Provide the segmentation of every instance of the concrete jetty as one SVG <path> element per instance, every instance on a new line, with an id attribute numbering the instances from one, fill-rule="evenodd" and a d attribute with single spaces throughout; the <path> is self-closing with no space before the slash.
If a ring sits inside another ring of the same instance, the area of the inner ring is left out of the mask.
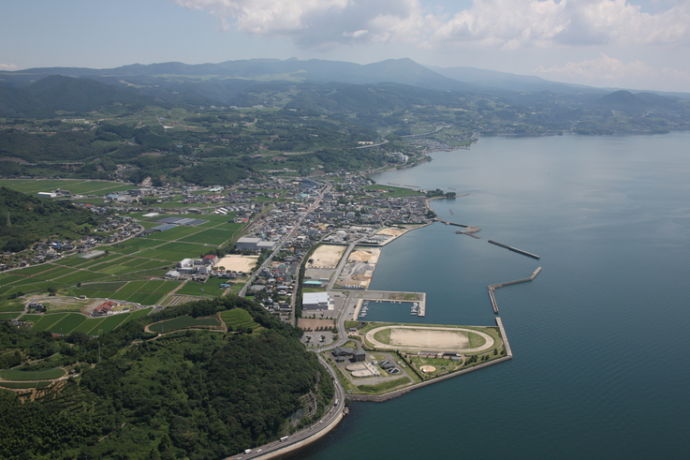
<path id="1" fill-rule="evenodd" d="M 504 328 L 502 320 L 500 317 L 496 317 L 495 320 L 501 334 L 504 343 L 506 354 L 507 357 L 511 358 L 513 357 L 512 350 L 510 346 L 508 338 Z"/>
<path id="2" fill-rule="evenodd" d="M 540 256 L 521 249 L 517 248 L 498 242 L 494 240 L 488 240 L 488 242 L 492 244 L 509 250 L 528 257 L 539 260 Z"/>
<path id="3" fill-rule="evenodd" d="M 498 289 L 509 286 L 533 281 L 542 271 L 542 267 L 538 266 L 532 273 L 529 277 L 517 280 L 510 281 L 499 283 L 489 285 L 487 288 L 492 308 L 495 314 L 499 314 L 499 309 L 495 295 L 495 290 Z"/>

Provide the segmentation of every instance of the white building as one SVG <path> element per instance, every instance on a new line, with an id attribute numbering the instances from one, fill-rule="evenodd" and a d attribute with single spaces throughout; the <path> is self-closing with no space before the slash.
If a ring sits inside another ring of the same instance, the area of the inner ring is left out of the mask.
<path id="1" fill-rule="evenodd" d="M 302 305 L 304 310 L 333 310 L 333 304 L 329 294 L 326 292 L 317 292 L 313 293 L 303 293 Z"/>

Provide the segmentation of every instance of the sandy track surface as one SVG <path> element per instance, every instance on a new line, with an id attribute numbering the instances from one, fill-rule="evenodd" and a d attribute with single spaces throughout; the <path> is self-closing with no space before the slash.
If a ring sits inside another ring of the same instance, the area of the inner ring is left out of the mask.
<path id="1" fill-rule="evenodd" d="M 446 351 L 469 352 L 480 352 L 490 349 L 494 344 L 494 340 L 490 335 L 479 331 L 461 328 L 439 327 L 401 326 L 383 326 L 366 332 L 366 339 L 378 349 L 394 350 L 401 349 L 419 351 Z M 391 328 L 391 344 L 384 344 L 374 338 L 375 333 Z M 467 334 L 476 334 L 483 338 L 485 342 L 479 347 L 470 348 Z"/>

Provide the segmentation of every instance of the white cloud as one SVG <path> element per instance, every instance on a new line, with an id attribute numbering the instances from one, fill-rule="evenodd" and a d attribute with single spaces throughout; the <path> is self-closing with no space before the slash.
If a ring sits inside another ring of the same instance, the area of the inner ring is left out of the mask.
<path id="1" fill-rule="evenodd" d="M 634 60 L 626 62 L 607 55 L 603 54 L 596 59 L 577 61 L 555 66 L 541 66 L 535 69 L 536 73 L 547 78 L 568 82 L 598 86 L 608 86 L 625 87 L 641 89 L 650 89 L 652 83 L 656 89 L 672 91 L 687 91 L 687 84 L 690 79 L 690 73 L 672 68 L 664 67 L 660 68 L 649 65 L 639 60 Z"/>
<path id="2" fill-rule="evenodd" d="M 319 46 L 325 43 L 372 42 L 392 42 L 415 43 L 421 46 L 440 45 L 450 42 L 474 43 L 511 49 L 527 46 L 614 44 L 667 44 L 687 40 L 690 35 L 690 4 L 689 0 L 663 1 L 650 13 L 628 0 L 474 0 L 470 7 L 457 12 L 427 13 L 424 7 L 430 0 L 175 0 L 180 6 L 207 11 L 219 17 L 226 26 L 234 25 L 240 30 L 259 35 L 288 35 L 302 46 Z"/>
<path id="3" fill-rule="evenodd" d="M 667 9 L 654 14 L 643 12 L 640 6 L 631 4 L 628 0 L 475 0 L 471 8 L 462 11 L 449 18 L 435 33 L 436 41 L 471 41 L 511 48 L 528 45 L 564 44 L 571 45 L 583 45 L 617 43 L 630 44 L 657 44 L 672 43 L 687 39 L 690 34 L 690 5 L 686 2 L 681 2 Z"/>
<path id="4" fill-rule="evenodd" d="M 225 25 L 234 24 L 240 30 L 258 35 L 289 35 L 299 44 L 305 46 L 320 46 L 334 42 L 350 42 L 365 41 L 374 42 L 389 41 L 397 38 L 404 39 L 402 35 L 414 33 L 419 27 L 420 10 L 418 0 L 218 0 L 175 0 L 177 4 L 189 8 L 209 11 L 221 19 Z"/>
<path id="5" fill-rule="evenodd" d="M 0 71 L 11 71 L 18 70 L 19 68 L 17 65 L 13 64 L 6 64 L 0 63 Z"/>

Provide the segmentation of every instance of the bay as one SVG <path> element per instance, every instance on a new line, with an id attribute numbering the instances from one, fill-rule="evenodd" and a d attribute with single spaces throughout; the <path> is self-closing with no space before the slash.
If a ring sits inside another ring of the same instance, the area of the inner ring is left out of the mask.
<path id="1" fill-rule="evenodd" d="M 457 228 L 436 224 L 407 234 L 384 249 L 371 288 L 428 292 L 426 323 L 494 324 L 486 289 L 487 284 L 526 277 L 539 264 L 544 270 L 535 282 L 498 290 L 497 297 L 514 355 L 513 361 L 433 385 L 382 404 L 354 403 L 346 420 L 328 436 L 297 456 L 312 459 L 389 458 L 506 458 L 607 459 L 690 458 L 690 172 L 690 133 L 673 133 L 668 135 L 613 137 L 564 136 L 537 138 L 483 138 L 469 150 L 434 153 L 433 161 L 408 169 L 385 172 L 376 182 L 451 190 L 468 196 L 432 202 L 433 209 L 444 219 L 481 227 L 480 240 L 454 233 Z M 540 254 L 540 262 L 486 243 L 489 238 Z"/>

